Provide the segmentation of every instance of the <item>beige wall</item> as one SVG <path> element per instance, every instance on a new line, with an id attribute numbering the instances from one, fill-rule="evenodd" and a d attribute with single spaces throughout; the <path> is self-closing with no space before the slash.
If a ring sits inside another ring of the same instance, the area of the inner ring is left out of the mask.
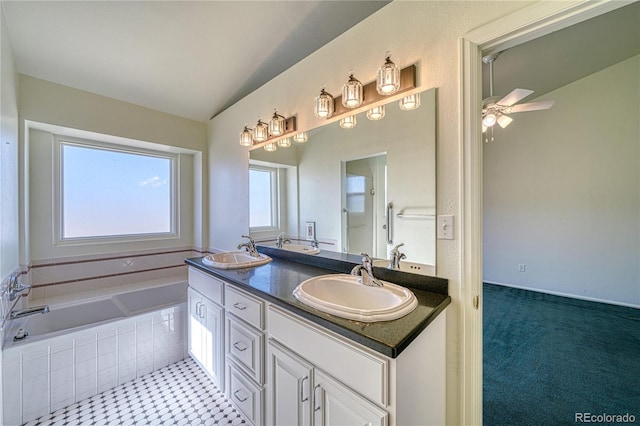
<path id="1" fill-rule="evenodd" d="M 484 277 L 485 281 L 578 297 L 640 307 L 640 137 L 640 57 L 636 56 L 542 96 L 538 100 L 555 99 L 555 104 L 551 110 L 513 115 L 514 123 L 505 129 L 496 129 L 495 140 L 484 145 Z M 519 272 L 519 264 L 526 264 L 525 272 Z"/>
<path id="2" fill-rule="evenodd" d="M 299 127 L 303 129 L 315 128 L 323 123 L 312 115 L 312 103 L 322 84 L 326 84 L 328 91 L 338 93 L 349 70 L 353 69 L 363 82 L 372 81 L 386 51 L 390 50 L 396 63 L 401 67 L 416 63 L 418 71 L 418 86 L 424 89 L 437 87 L 438 128 L 437 160 L 437 213 L 459 216 L 460 188 L 460 123 L 459 38 L 465 33 L 526 6 L 532 2 L 412 2 L 396 1 L 386 6 L 372 16 L 286 71 L 209 122 L 209 158 L 211 195 L 210 206 L 210 246 L 223 249 L 233 249 L 238 242 L 240 235 L 248 231 L 247 150 L 238 145 L 238 136 L 244 124 L 254 122 L 259 116 L 267 117 L 275 106 L 283 116 L 297 115 Z M 460 273 L 461 265 L 460 236 L 456 233 L 455 240 L 437 242 L 437 275 L 450 279 L 449 290 L 454 302 L 448 309 L 447 326 L 447 423 L 460 425 L 460 392 L 461 346 Z"/>

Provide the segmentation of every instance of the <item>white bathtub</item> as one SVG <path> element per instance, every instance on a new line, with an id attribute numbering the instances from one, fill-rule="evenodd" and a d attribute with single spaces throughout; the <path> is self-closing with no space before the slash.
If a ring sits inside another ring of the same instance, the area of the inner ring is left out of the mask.
<path id="1" fill-rule="evenodd" d="M 3 425 L 20 425 L 185 358 L 187 351 L 187 308 L 186 304 L 187 282 L 180 282 L 132 291 L 69 306 L 54 307 L 46 314 L 38 314 L 8 323 L 2 355 L 4 410 Z M 30 334 L 26 339 L 14 342 L 13 337 L 17 328 L 22 328 Z"/>

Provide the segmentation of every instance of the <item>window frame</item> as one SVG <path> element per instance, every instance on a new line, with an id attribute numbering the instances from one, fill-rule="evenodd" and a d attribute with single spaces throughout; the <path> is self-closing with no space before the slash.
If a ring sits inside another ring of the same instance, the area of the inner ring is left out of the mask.
<path id="1" fill-rule="evenodd" d="M 275 167 L 264 166 L 262 165 L 249 164 L 249 173 L 253 170 L 269 172 L 271 176 L 271 225 L 265 226 L 258 226 L 252 227 L 250 223 L 249 226 L 250 233 L 279 231 L 280 225 L 280 208 L 279 185 L 279 169 Z M 249 199 L 249 209 L 251 205 L 251 201 Z M 249 179 L 249 190 L 250 188 L 250 177 Z M 251 220 L 249 215 L 249 221 Z"/>
<path id="2" fill-rule="evenodd" d="M 180 154 L 111 143 L 96 140 L 92 140 L 54 134 L 53 153 L 53 201 L 53 240 L 55 246 L 63 246 L 131 242 L 153 241 L 179 239 L 180 235 L 180 159 Z M 64 237 L 64 175 L 63 171 L 64 163 L 63 146 L 74 146 L 91 149 L 167 159 L 170 163 L 170 232 L 124 234 L 100 236 L 74 237 Z"/>

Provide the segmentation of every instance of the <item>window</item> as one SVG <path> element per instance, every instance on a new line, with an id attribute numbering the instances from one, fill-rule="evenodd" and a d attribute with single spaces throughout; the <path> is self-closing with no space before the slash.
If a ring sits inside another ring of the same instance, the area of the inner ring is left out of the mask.
<path id="1" fill-rule="evenodd" d="M 350 213 L 365 213 L 365 205 L 366 177 L 358 175 L 346 175 L 346 187 L 347 207 Z"/>
<path id="2" fill-rule="evenodd" d="M 177 156 L 91 142 L 58 139 L 59 153 L 59 237 L 59 241 L 72 241 L 92 239 L 119 238 L 131 239 L 164 238 L 176 235 L 176 218 Z"/>
<path id="3" fill-rule="evenodd" d="M 277 228 L 278 224 L 277 191 L 277 168 L 259 167 L 251 165 L 249 169 L 250 209 L 250 228 L 254 229 Z"/>

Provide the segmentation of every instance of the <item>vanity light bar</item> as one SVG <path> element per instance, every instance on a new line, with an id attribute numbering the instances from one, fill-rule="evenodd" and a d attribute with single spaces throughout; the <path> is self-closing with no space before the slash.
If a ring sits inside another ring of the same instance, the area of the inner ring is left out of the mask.
<path id="1" fill-rule="evenodd" d="M 280 140 L 294 136 L 297 132 L 296 119 L 295 115 L 286 119 L 285 118 L 284 133 L 276 136 L 269 134 L 266 140 L 260 142 L 256 142 L 248 149 L 251 150 L 261 148 L 270 143 L 274 143 Z"/>

